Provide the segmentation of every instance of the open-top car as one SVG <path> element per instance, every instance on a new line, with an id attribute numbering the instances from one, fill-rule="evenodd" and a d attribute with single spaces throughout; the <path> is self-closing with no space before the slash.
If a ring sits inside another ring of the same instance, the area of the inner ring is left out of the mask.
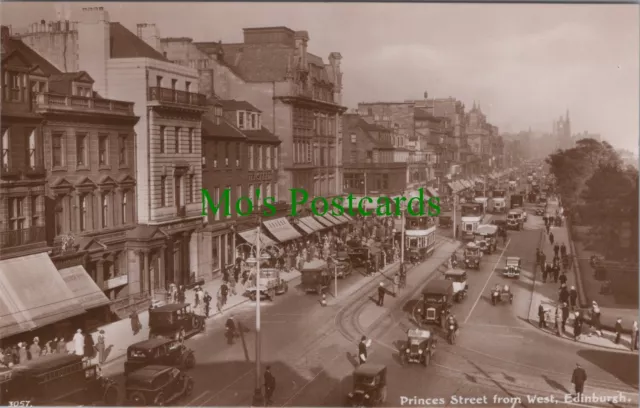
<path id="1" fill-rule="evenodd" d="M 117 386 L 115 382 L 102 376 L 98 367 L 82 357 L 74 354 L 49 354 L 13 367 L 11 377 L 4 385 L 4 394 L 0 403 L 9 406 L 24 406 L 25 402 L 31 405 L 43 405 L 51 406 L 67 404 L 88 405 L 119 405 L 119 395 Z"/>
<path id="2" fill-rule="evenodd" d="M 276 295 L 286 294 L 288 290 L 288 284 L 280 275 L 280 270 L 276 268 L 268 268 L 260 268 L 260 278 L 256 281 L 255 276 L 250 285 L 246 289 L 251 300 L 255 301 L 259 287 L 260 295 L 272 301 L 275 299 Z"/>
<path id="3" fill-rule="evenodd" d="M 487 224 L 485 225 L 479 225 L 475 233 L 475 243 L 479 246 L 483 253 L 487 254 L 491 254 L 496 250 L 497 244 L 498 226 L 494 225 Z"/>
<path id="4" fill-rule="evenodd" d="M 124 370 L 125 376 L 143 367 L 151 365 L 163 365 L 179 367 L 187 369 L 193 368 L 196 362 L 194 352 L 177 340 L 159 338 L 155 338 L 136 343 L 128 347 L 127 352 L 127 359 L 124 364 Z"/>
<path id="5" fill-rule="evenodd" d="M 351 260 L 348 253 L 349 252 L 341 251 L 337 252 L 333 261 L 334 263 L 335 273 L 338 278 L 344 278 L 351 274 L 353 269 Z"/>
<path id="6" fill-rule="evenodd" d="M 184 329 L 187 338 L 204 330 L 204 324 L 205 316 L 196 314 L 192 309 L 189 303 L 173 303 L 154 308 L 149 310 L 149 328 L 150 326 L 149 338 L 163 337 L 164 338 L 177 339 L 181 329 Z"/>
<path id="7" fill-rule="evenodd" d="M 503 276 L 509 278 L 519 278 L 520 274 L 521 266 L 521 259 L 518 257 L 507 257 L 505 263 L 505 267 L 503 271 Z"/>
<path id="8" fill-rule="evenodd" d="M 512 304 L 514 296 L 509 286 L 507 285 L 502 286 L 497 284 L 495 288 L 491 292 L 491 301 L 494 306 L 498 303 L 504 303 L 509 302 L 509 304 Z"/>
<path id="9" fill-rule="evenodd" d="M 387 394 L 387 370 L 386 366 L 379 364 L 366 363 L 357 367 L 353 373 L 353 391 L 347 395 L 347 406 L 356 407 L 374 407 L 382 405 L 386 402 Z"/>
<path id="10" fill-rule="evenodd" d="M 445 272 L 444 277 L 447 280 L 451 281 L 453 286 L 453 296 L 455 301 L 460 302 L 467 296 L 468 289 L 467 276 L 466 271 L 461 269 L 450 269 Z"/>
<path id="11" fill-rule="evenodd" d="M 480 265 L 480 260 L 482 256 L 481 250 L 475 243 L 471 242 L 466 245 L 464 252 L 464 264 L 466 268 L 479 269 Z"/>
<path id="12" fill-rule="evenodd" d="M 194 386 L 194 382 L 192 378 L 184 373 L 179 368 L 157 365 L 152 365 L 145 367 L 130 374 L 127 378 L 125 383 L 127 404 L 131 406 L 163 406 L 174 402 L 184 396 L 188 396 L 192 391 Z"/>
<path id="13" fill-rule="evenodd" d="M 432 357 L 435 351 L 437 340 L 430 330 L 414 329 L 409 329 L 407 333 L 407 341 L 400 353 L 402 364 L 411 363 L 420 363 L 427 367 L 430 363 Z"/>
<path id="14" fill-rule="evenodd" d="M 422 290 L 422 302 L 417 302 L 417 314 L 416 319 L 420 319 L 421 322 L 427 324 L 436 324 L 443 327 L 452 307 L 453 295 L 453 283 L 449 280 L 437 279 L 429 282 Z"/>

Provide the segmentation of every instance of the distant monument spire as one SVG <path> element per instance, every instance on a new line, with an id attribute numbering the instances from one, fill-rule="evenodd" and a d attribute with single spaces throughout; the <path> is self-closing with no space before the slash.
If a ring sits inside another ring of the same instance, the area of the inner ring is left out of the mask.
<path id="1" fill-rule="evenodd" d="M 476 109 L 476 102 L 474 99 L 473 104 L 472 111 L 475 111 Z"/>

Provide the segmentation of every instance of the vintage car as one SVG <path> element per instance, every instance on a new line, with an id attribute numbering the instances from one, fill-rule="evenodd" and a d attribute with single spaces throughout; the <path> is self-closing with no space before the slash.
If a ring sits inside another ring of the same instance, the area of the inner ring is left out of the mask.
<path id="1" fill-rule="evenodd" d="M 176 340 L 159 338 L 155 338 L 136 343 L 128 347 L 126 355 L 127 359 L 124 364 L 124 372 L 125 376 L 139 369 L 149 365 L 163 365 L 181 367 L 188 369 L 193 368 L 196 362 L 194 352 Z"/>
<path id="2" fill-rule="evenodd" d="M 113 381 L 101 376 L 99 367 L 87 360 L 74 354 L 51 354 L 13 367 L 11 377 L 4 382 L 2 405 L 21 406 L 26 402 L 30 405 L 38 406 L 73 405 L 103 405 L 114 406 L 119 404 L 119 394 L 117 384 Z"/>
<path id="3" fill-rule="evenodd" d="M 471 242 L 466 245 L 464 252 L 464 264 L 466 268 L 479 269 L 480 265 L 480 261 L 482 256 L 482 253 L 479 247 L 475 243 Z"/>
<path id="4" fill-rule="evenodd" d="M 506 303 L 507 301 L 512 304 L 514 296 L 509 286 L 507 285 L 502 286 L 498 284 L 491 292 L 490 297 L 491 297 L 491 301 L 494 306 L 498 303 Z"/>
<path id="5" fill-rule="evenodd" d="M 305 262 L 301 271 L 301 288 L 307 293 L 314 292 L 318 294 L 322 294 L 330 284 L 331 278 L 328 270 L 328 266 L 326 262 L 320 259 L 315 258 L 308 262 Z"/>
<path id="6" fill-rule="evenodd" d="M 518 257 L 507 257 L 505 263 L 505 267 L 502 273 L 504 277 L 511 278 L 517 278 L 520 276 L 521 264 L 521 259 Z"/>
<path id="7" fill-rule="evenodd" d="M 126 404 L 132 406 L 163 406 L 174 402 L 184 396 L 188 396 L 192 391 L 194 386 L 194 382 L 192 378 L 184 373 L 179 369 L 174 367 L 158 365 L 151 365 L 136 371 L 127 376 L 125 384 L 126 394 Z"/>
<path id="8" fill-rule="evenodd" d="M 400 350 L 401 364 L 414 363 L 422 363 L 425 367 L 429 366 L 431 359 L 435 351 L 437 340 L 430 330 L 410 329 L 407 333 L 407 341 L 403 348 Z"/>
<path id="9" fill-rule="evenodd" d="M 353 373 L 353 390 L 347 397 L 346 406 L 355 407 L 374 407 L 383 405 L 386 401 L 387 395 L 387 385 L 386 380 L 387 374 L 387 370 L 386 366 L 379 364 L 366 363 L 357 367 Z"/>
<path id="10" fill-rule="evenodd" d="M 444 278 L 452 282 L 453 286 L 453 297 L 456 302 L 461 302 L 467 295 L 468 289 L 467 276 L 466 271 L 459 269 L 449 269 L 444 274 Z"/>
<path id="11" fill-rule="evenodd" d="M 288 293 L 288 283 L 280 277 L 280 270 L 276 268 L 264 267 L 266 268 L 260 268 L 260 277 L 259 282 L 261 299 L 265 297 L 270 300 L 273 301 L 277 295 Z M 254 276 L 250 285 L 246 288 L 249 298 L 254 301 L 256 300 L 257 292 L 257 286 L 255 276 Z"/>
<path id="12" fill-rule="evenodd" d="M 498 226 L 494 225 L 490 225 L 479 225 L 475 233 L 475 242 L 480 248 L 483 253 L 490 254 L 495 252 L 497 246 Z"/>
<path id="13" fill-rule="evenodd" d="M 416 320 L 424 324 L 436 324 L 443 327 L 452 307 L 453 295 L 453 283 L 449 280 L 443 280 L 439 279 L 428 282 L 422 291 L 422 302 L 416 303 L 417 311 Z"/>
<path id="14" fill-rule="evenodd" d="M 366 267 L 369 256 L 369 248 L 362 246 L 357 247 L 353 246 L 349 247 L 347 252 L 350 260 L 354 268 Z"/>
<path id="15" fill-rule="evenodd" d="M 540 216 L 544 216 L 546 212 L 546 209 L 543 207 L 536 207 L 534 211 L 535 215 Z"/>
<path id="16" fill-rule="evenodd" d="M 154 308 L 149 310 L 149 338 L 163 337 L 165 338 L 178 339 L 178 335 L 181 329 L 184 329 L 187 338 L 204 330 L 204 324 L 205 316 L 196 314 L 191 308 L 190 303 L 173 303 Z"/>
<path id="17" fill-rule="evenodd" d="M 524 220 L 522 215 L 522 211 L 518 210 L 511 210 L 507 215 L 507 227 L 510 229 L 518 230 L 522 230 L 523 228 L 523 224 Z"/>
<path id="18" fill-rule="evenodd" d="M 334 270 L 335 275 L 339 278 L 344 278 L 352 273 L 353 269 L 352 265 L 351 260 L 347 252 L 342 251 L 336 253 L 335 257 L 333 258 Z"/>

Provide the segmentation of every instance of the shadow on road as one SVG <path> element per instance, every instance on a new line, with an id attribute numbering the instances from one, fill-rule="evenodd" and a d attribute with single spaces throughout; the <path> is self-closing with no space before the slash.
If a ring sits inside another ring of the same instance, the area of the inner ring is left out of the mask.
<path id="1" fill-rule="evenodd" d="M 588 361 L 614 376 L 622 382 L 638 390 L 639 378 L 639 364 L 638 357 L 635 355 L 604 350 L 587 349 L 578 351 L 578 355 Z"/>
<path id="2" fill-rule="evenodd" d="M 556 390 L 561 392 L 565 394 L 570 394 L 570 391 L 566 389 L 563 385 L 552 379 L 551 379 L 544 375 L 542 375 L 542 377 L 549 386 Z"/>

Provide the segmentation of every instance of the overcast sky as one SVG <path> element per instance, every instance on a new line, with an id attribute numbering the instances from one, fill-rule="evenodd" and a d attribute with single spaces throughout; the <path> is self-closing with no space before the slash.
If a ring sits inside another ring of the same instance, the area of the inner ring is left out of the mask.
<path id="1" fill-rule="evenodd" d="M 639 13 L 636 5 L 401 4 L 192 3 L 71 3 L 69 13 L 58 3 L 2 3 L 2 24 L 12 25 L 15 31 L 41 19 L 50 20 L 70 14 L 71 20 L 77 20 L 80 7 L 103 5 L 109 11 L 112 21 L 119 21 L 135 32 L 135 23 L 156 23 L 163 37 L 191 37 L 197 41 L 242 42 L 242 27 L 286 26 L 294 30 L 307 30 L 310 36 L 309 51 L 326 59 L 330 52 L 339 51 L 343 57 L 344 102 L 350 108 L 362 101 L 398 101 L 421 98 L 426 90 L 430 97 L 457 97 L 470 109 L 474 100 L 481 102 L 482 109 L 502 131 L 511 132 L 532 128 L 539 131 L 550 131 L 553 119 L 570 110 L 573 133 L 587 131 L 600 134 L 614 144 L 637 152 L 639 129 Z"/>

